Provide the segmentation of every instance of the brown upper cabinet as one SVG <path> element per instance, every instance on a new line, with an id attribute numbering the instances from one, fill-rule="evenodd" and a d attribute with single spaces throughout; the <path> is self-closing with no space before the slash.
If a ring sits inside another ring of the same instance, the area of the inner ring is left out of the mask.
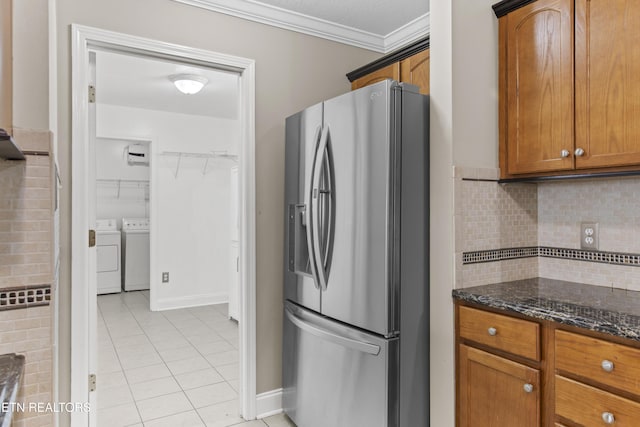
<path id="1" fill-rule="evenodd" d="M 640 3 L 636 0 L 575 0 L 575 105 L 576 147 L 584 149 L 584 155 L 576 158 L 576 168 L 582 168 L 635 165 L 640 165 L 640 78 Z"/>
<path id="2" fill-rule="evenodd" d="M 429 94 L 430 68 L 430 52 L 428 48 L 405 59 L 400 62 L 400 72 L 401 74 L 400 81 L 413 84 L 419 87 L 422 94 Z"/>
<path id="3" fill-rule="evenodd" d="M 377 83 L 386 79 L 391 79 L 395 80 L 400 81 L 400 63 L 396 62 L 377 70 L 370 73 L 353 81 L 351 84 L 352 91 L 372 84 Z"/>
<path id="4" fill-rule="evenodd" d="M 632 0 L 520 0 L 506 0 L 493 6 L 499 21 L 500 94 L 499 107 L 500 147 L 499 151 L 501 177 L 506 179 L 527 176 L 560 175 L 640 170 L 640 79 L 640 57 L 637 53 L 640 40 L 637 29 L 640 24 L 640 2 Z"/>
<path id="5" fill-rule="evenodd" d="M 387 79 L 392 79 L 397 81 L 410 83 L 419 87 L 420 93 L 429 94 L 429 38 L 419 41 L 392 53 L 347 74 L 348 78 L 351 82 L 352 91 L 353 90 Z"/>

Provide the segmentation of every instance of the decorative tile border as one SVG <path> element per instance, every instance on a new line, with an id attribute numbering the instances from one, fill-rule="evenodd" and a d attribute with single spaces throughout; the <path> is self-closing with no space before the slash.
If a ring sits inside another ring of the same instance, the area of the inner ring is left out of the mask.
<path id="1" fill-rule="evenodd" d="M 621 253 L 615 252 L 592 251 L 579 249 L 558 248 L 540 246 L 534 247 L 511 248 L 490 250 L 463 252 L 463 265 L 470 264 L 490 262 L 539 256 L 543 257 L 563 259 L 619 265 L 640 267 L 640 254 Z"/>
<path id="2" fill-rule="evenodd" d="M 0 289 L 0 311 L 17 309 L 21 309 L 38 306 L 45 306 L 50 304 L 51 296 L 51 285 L 32 285 L 30 286 L 25 286 Z"/>
<path id="3" fill-rule="evenodd" d="M 469 264 L 480 263 L 512 259 L 532 257 L 538 257 L 538 247 L 522 247 L 520 248 L 510 248 L 491 250 L 476 251 L 463 253 L 463 264 Z"/>
<path id="4" fill-rule="evenodd" d="M 539 256 L 554 258 L 566 259 L 611 264 L 627 266 L 640 266 L 640 254 L 636 254 L 612 252 L 591 251 L 587 250 L 546 247 L 539 247 Z"/>

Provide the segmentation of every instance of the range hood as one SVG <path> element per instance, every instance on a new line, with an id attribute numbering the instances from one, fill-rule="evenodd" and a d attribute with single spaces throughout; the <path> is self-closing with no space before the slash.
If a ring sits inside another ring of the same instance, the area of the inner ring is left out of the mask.
<path id="1" fill-rule="evenodd" d="M 11 160 L 25 160 L 25 156 L 15 143 L 12 138 L 4 129 L 0 129 L 0 158 Z"/>

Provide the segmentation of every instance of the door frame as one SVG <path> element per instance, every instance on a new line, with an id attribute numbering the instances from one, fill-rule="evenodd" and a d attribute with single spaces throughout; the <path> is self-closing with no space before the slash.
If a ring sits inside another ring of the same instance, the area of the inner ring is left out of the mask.
<path id="1" fill-rule="evenodd" d="M 72 94 L 71 199 L 72 205 L 71 258 L 71 402 L 89 402 L 90 338 L 95 331 L 90 330 L 90 293 L 88 288 L 90 251 L 87 243 L 89 226 L 88 207 L 90 184 L 86 178 L 89 174 L 88 115 L 89 49 L 94 48 L 106 48 L 119 52 L 159 58 L 166 58 L 213 68 L 238 71 L 240 78 L 240 116 L 241 120 L 240 167 L 240 240 L 241 244 L 240 261 L 240 315 L 239 336 L 240 358 L 240 410 L 243 417 L 249 421 L 256 418 L 256 301 L 255 152 L 255 61 L 253 60 L 96 28 L 71 24 L 72 76 Z M 71 412 L 71 427 L 87 427 L 91 420 L 87 412 Z"/>

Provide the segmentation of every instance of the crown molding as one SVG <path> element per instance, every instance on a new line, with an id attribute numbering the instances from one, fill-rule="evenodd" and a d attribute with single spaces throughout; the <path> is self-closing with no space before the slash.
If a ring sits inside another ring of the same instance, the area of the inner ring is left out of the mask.
<path id="1" fill-rule="evenodd" d="M 385 36 L 357 29 L 325 20 L 251 0 L 242 1 L 232 0 L 172 0 L 176 2 L 265 24 L 288 30 L 310 35 L 382 53 L 388 53 L 395 48 L 424 36 L 429 33 L 429 13 L 423 15 L 411 22 Z"/>
<path id="2" fill-rule="evenodd" d="M 430 36 L 425 36 L 425 37 L 402 47 L 374 61 L 346 74 L 349 81 L 352 82 L 359 78 L 392 64 L 403 60 L 427 49 L 430 47 Z"/>
<path id="3" fill-rule="evenodd" d="M 428 11 L 426 14 L 422 15 L 410 22 L 386 35 L 384 38 L 384 53 L 388 53 L 394 50 L 407 45 L 410 43 L 423 38 L 430 34 L 430 14 Z"/>

